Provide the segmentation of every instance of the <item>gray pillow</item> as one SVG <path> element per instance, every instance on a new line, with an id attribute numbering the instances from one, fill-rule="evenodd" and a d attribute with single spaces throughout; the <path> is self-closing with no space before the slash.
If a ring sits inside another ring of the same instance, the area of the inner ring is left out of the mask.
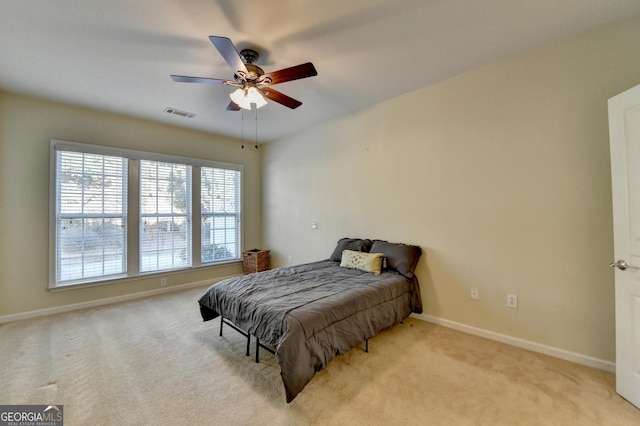
<path id="1" fill-rule="evenodd" d="M 414 272 L 422 252 L 421 248 L 418 246 L 409 245 L 398 243 L 391 243 L 381 240 L 374 240 L 370 251 L 374 253 L 383 253 L 386 260 L 386 269 L 393 270 L 410 279 L 414 276 Z"/>
<path id="2" fill-rule="evenodd" d="M 329 259 L 336 262 L 341 262 L 342 258 L 342 250 L 350 250 L 364 252 L 369 252 L 371 248 L 373 242 L 368 239 L 346 238 L 341 238 L 337 243 L 337 245 Z"/>

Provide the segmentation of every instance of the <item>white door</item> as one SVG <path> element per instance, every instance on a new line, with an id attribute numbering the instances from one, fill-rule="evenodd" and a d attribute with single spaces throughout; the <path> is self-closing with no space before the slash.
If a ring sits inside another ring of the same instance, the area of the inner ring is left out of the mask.
<path id="1" fill-rule="evenodd" d="M 637 86 L 609 100 L 609 116 L 614 226 L 614 250 L 615 262 L 611 266 L 615 268 L 616 351 L 616 391 L 633 404 L 640 408 L 640 86 Z"/>

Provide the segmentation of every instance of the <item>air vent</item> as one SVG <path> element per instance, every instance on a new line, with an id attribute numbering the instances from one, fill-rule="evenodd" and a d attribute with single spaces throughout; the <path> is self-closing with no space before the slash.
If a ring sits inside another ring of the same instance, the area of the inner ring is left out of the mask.
<path id="1" fill-rule="evenodd" d="M 197 114 L 184 111 L 169 107 L 168 107 L 166 108 L 165 108 L 164 112 L 182 117 L 193 118 L 197 116 Z"/>

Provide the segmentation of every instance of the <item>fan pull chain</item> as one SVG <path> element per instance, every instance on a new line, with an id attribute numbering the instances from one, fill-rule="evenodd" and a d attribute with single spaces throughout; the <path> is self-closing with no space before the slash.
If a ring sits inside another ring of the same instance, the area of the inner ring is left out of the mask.
<path id="1" fill-rule="evenodd" d="M 257 151 L 258 147 L 258 141 L 257 143 L 258 135 L 258 108 L 256 108 L 255 117 L 255 148 Z"/>
<path id="2" fill-rule="evenodd" d="M 244 149 L 244 109 L 241 109 L 241 127 L 242 125 L 241 132 L 242 144 L 241 149 Z"/>

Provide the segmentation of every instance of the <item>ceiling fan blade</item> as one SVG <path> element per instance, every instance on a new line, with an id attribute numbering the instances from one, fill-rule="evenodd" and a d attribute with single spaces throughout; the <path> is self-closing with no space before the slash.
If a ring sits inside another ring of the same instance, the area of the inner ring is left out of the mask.
<path id="1" fill-rule="evenodd" d="M 232 101 L 230 101 L 226 108 L 227 111 L 238 111 L 242 108 L 236 104 Z"/>
<path id="2" fill-rule="evenodd" d="M 184 76 L 178 75 L 171 75 L 171 78 L 176 82 L 198 83 L 219 84 L 226 84 L 227 80 L 211 78 L 197 77 Z"/>
<path id="3" fill-rule="evenodd" d="M 229 38 L 216 36 L 209 36 L 210 40 L 218 50 L 222 56 L 236 74 L 238 71 L 242 71 L 246 74 L 249 74 L 244 63 L 240 57 L 233 44 Z"/>
<path id="4" fill-rule="evenodd" d="M 308 62 L 309 63 L 301 64 L 296 66 L 265 74 L 263 77 L 271 79 L 271 83 L 272 85 L 294 80 L 299 79 L 315 76 L 317 75 L 317 71 L 312 63 Z"/>
<path id="5" fill-rule="evenodd" d="M 259 90 L 263 95 L 263 96 L 275 102 L 279 103 L 292 109 L 294 109 L 303 104 L 299 101 L 281 93 L 275 90 L 270 87 Z"/>

